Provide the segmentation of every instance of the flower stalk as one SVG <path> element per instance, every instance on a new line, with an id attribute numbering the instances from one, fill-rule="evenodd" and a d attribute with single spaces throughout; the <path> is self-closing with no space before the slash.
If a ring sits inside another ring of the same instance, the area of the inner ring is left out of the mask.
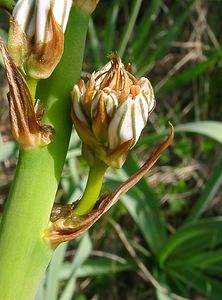
<path id="1" fill-rule="evenodd" d="M 45 100 L 41 103 L 45 109 L 45 113 L 42 122 L 49 124 L 54 128 L 56 133 L 53 141 L 49 146 L 20 151 L 19 159 L 15 176 L 5 208 L 0 231 L 0 280 L 1 284 L 0 293 L 0 299 L 9 300 L 29 300 L 34 299 L 37 287 L 51 257 L 52 251 L 42 238 L 42 234 L 47 226 L 67 151 L 71 131 L 70 108 L 70 93 L 73 83 L 79 79 L 82 63 L 85 39 L 89 19 L 89 15 L 77 7 L 72 9 L 65 37 L 66 40 L 64 54 L 61 61 L 52 76 L 48 79 L 44 81 L 40 81 L 37 88 L 37 94 L 36 98 Z"/>
<path id="2" fill-rule="evenodd" d="M 36 89 L 37 89 L 38 80 L 34 78 L 27 76 L 26 75 L 25 79 L 29 89 L 32 99 L 33 103 L 35 102 Z"/>
<path id="3" fill-rule="evenodd" d="M 95 205 L 99 197 L 103 181 L 103 178 L 108 166 L 102 161 L 98 159 L 96 159 L 93 164 L 90 168 L 86 187 L 84 191 L 84 193 L 74 211 L 77 215 L 83 215 L 91 211 Z"/>

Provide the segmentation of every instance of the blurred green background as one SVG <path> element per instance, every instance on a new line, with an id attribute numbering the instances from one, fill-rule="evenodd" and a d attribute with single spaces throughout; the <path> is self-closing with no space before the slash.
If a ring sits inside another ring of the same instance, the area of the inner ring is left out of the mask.
<path id="1" fill-rule="evenodd" d="M 154 87 L 157 105 L 140 139 L 121 170 L 107 172 L 103 192 L 107 192 L 113 189 L 132 174 L 149 156 L 153 148 L 168 134 L 168 120 L 175 126 L 176 134 L 173 143 L 147 175 L 129 192 L 86 234 L 82 238 L 62 245 L 57 249 L 40 287 L 36 300 L 141 300 L 145 299 L 154 300 L 186 299 L 199 300 L 203 299 L 222 300 L 222 205 L 221 189 L 222 177 L 222 40 L 221 20 L 222 16 L 222 0 L 164 0 L 101 0 L 90 21 L 83 67 L 83 76 L 104 65 L 110 52 L 115 50 L 121 56 L 125 64 L 131 63 L 131 69 L 136 77 L 147 76 Z M 0 60 L 0 185 L 0 203 L 2 211 L 16 166 L 17 148 L 11 137 L 8 118 L 8 110 L 6 96 L 7 88 L 2 61 Z M 81 144 L 74 130 L 56 201 L 64 203 L 71 202 L 79 198 L 85 186 L 88 168 L 86 163 L 81 157 Z M 0 17 L 0 35 L 7 40 L 7 19 L 2 11 Z"/>

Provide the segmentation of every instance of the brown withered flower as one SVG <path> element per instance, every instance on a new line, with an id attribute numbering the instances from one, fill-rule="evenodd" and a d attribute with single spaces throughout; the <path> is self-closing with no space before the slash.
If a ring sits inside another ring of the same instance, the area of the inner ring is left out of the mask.
<path id="1" fill-rule="evenodd" d="M 9 89 L 8 97 L 9 103 L 9 113 L 12 133 L 14 138 L 18 143 L 22 149 L 27 149 L 46 145 L 50 143 L 52 139 L 53 131 L 52 127 L 47 125 L 41 125 L 40 122 L 42 118 L 43 114 L 43 110 L 38 108 L 37 103 L 34 107 L 30 92 L 26 82 L 22 75 L 17 68 L 15 64 L 10 56 L 6 47 L 1 37 L 0 38 L 0 49 L 5 63 L 7 79 L 8 79 Z"/>

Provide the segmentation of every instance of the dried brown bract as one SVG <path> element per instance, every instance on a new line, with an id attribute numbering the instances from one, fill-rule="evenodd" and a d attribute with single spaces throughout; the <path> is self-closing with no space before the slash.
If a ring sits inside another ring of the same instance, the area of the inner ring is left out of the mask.
<path id="1" fill-rule="evenodd" d="M 22 149 L 27 149 L 45 145 L 49 144 L 52 140 L 53 130 L 51 126 L 45 125 L 41 125 L 40 122 L 42 118 L 43 111 L 34 106 L 30 92 L 26 82 L 22 75 L 17 68 L 15 64 L 10 56 L 6 47 L 2 39 L 0 37 L 0 49 L 5 63 L 7 79 L 8 79 L 9 89 L 8 99 L 9 101 L 9 112 L 11 127 L 12 132 L 13 136 L 18 143 Z"/>

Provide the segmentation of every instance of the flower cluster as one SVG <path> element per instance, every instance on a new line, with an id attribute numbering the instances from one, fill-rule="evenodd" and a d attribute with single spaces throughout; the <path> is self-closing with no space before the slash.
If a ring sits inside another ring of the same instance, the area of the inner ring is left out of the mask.
<path id="1" fill-rule="evenodd" d="M 147 122 L 149 114 L 153 111 L 155 104 L 153 89 L 148 79 L 143 77 L 138 80 L 130 73 L 129 67 L 125 67 L 120 58 L 116 55 L 112 54 L 110 57 L 110 62 L 103 67 L 100 71 L 94 72 L 86 83 L 82 80 L 74 86 L 72 94 L 73 102 L 72 117 L 76 130 L 83 142 L 83 154 L 92 165 L 95 156 L 106 163 L 109 167 L 120 168 L 126 159 L 129 149 L 134 146 Z"/>

